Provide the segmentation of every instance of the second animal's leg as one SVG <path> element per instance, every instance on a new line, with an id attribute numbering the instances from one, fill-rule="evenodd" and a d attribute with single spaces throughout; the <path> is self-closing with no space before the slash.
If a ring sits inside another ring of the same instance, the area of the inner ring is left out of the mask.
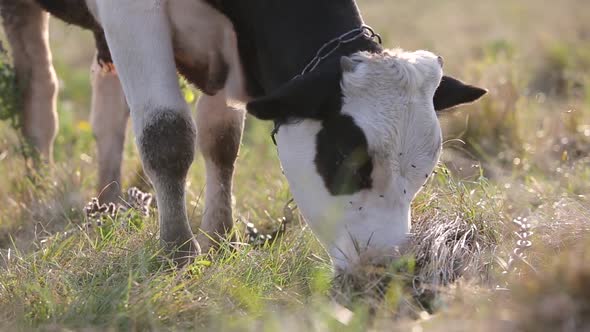
<path id="1" fill-rule="evenodd" d="M 43 159 L 52 162 L 53 144 L 58 126 L 57 122 L 56 103 L 58 85 L 56 76 L 52 63 L 52 55 L 49 47 L 48 36 L 49 15 L 34 4 L 27 1 L 1 0 L 0 5 L 5 31 L 12 48 L 12 55 L 17 76 L 18 83 L 22 98 L 21 101 L 23 109 L 22 117 L 23 133 L 26 139 L 40 154 Z"/>
<path id="2" fill-rule="evenodd" d="M 201 225 L 201 233 L 198 237 L 199 243 L 204 250 L 208 249 L 220 239 L 224 238 L 233 227 L 232 202 L 232 185 L 234 170 L 234 166 L 239 150 L 244 123 L 245 111 L 227 106 L 225 94 L 223 91 L 214 96 L 201 95 L 197 105 L 197 138 L 199 148 L 204 158 L 206 169 L 205 209 Z"/>
<path id="3" fill-rule="evenodd" d="M 129 112 L 126 100 L 117 73 L 101 67 L 95 59 L 91 69 L 92 94 L 91 123 L 96 140 L 97 148 L 99 173 L 98 190 L 100 202 L 114 202 L 119 200 L 121 192 L 121 167 Z"/>

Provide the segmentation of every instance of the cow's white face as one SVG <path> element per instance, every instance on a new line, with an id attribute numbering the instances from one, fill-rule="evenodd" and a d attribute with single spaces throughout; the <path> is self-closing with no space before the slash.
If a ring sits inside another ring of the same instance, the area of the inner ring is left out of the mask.
<path id="1" fill-rule="evenodd" d="M 426 51 L 406 52 L 398 50 L 377 54 L 360 52 L 348 57 L 325 62 L 314 71 L 289 82 L 271 94 L 258 99 L 248 104 L 248 111 L 258 118 L 282 122 L 277 137 L 279 156 L 296 202 L 312 230 L 328 251 L 337 270 L 344 272 L 358 263 L 385 264 L 396 254 L 396 247 L 404 244 L 410 229 L 410 203 L 428 179 L 439 159 L 442 139 L 440 126 L 435 112 L 479 99 L 486 91 L 442 75 L 442 58 Z"/>
<path id="2" fill-rule="evenodd" d="M 377 55 L 363 52 L 342 60 L 343 72 L 341 84 L 342 94 L 341 113 L 323 120 L 306 119 L 281 126 L 277 138 L 280 159 L 296 202 L 314 233 L 327 249 L 337 269 L 345 269 L 359 259 L 359 253 L 365 258 L 381 260 L 394 253 L 396 246 L 403 244 L 410 229 L 410 203 L 429 177 L 439 159 L 441 148 L 441 131 L 433 105 L 433 96 L 442 78 L 442 60 L 430 52 L 420 51 L 411 53 L 396 51 Z"/>

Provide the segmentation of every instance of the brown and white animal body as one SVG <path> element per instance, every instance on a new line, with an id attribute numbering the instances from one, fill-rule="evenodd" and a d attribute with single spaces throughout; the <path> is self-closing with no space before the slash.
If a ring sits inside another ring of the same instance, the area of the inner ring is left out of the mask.
<path id="1" fill-rule="evenodd" d="M 428 51 L 408 52 L 384 50 L 368 36 L 362 36 L 338 47 L 312 71 L 295 78 L 326 42 L 362 26 L 363 22 L 354 0 L 127 0 L 62 0 L 62 5 L 83 1 L 104 33 L 130 108 L 133 127 L 144 168 L 155 188 L 159 211 L 160 239 L 184 263 L 198 248 L 188 223 L 185 204 L 185 177 L 193 160 L 195 140 L 205 160 L 207 176 L 205 211 L 198 240 L 207 249 L 216 238 L 225 236 L 233 225 L 231 202 L 232 178 L 243 127 L 244 113 L 236 104 L 248 102 L 248 111 L 257 117 L 281 124 L 278 134 L 279 156 L 299 207 L 315 234 L 327 249 L 337 269 L 345 270 L 358 261 L 359 248 L 375 257 L 375 263 L 382 263 L 395 248 L 403 243 L 410 228 L 410 203 L 438 161 L 441 147 L 441 134 L 435 111 L 474 101 L 484 94 L 485 90 L 465 85 L 449 77 L 442 77 L 442 59 Z M 198 101 L 196 127 L 178 86 L 177 69 L 206 93 Z M 53 11 L 69 12 L 64 6 Z"/>
<path id="2" fill-rule="evenodd" d="M 41 8 L 35 0 L 0 0 L 0 9 L 4 30 L 10 44 L 23 104 L 22 114 L 23 126 L 23 135 L 44 161 L 52 162 L 54 140 L 58 127 L 56 104 L 58 82 L 52 62 L 52 57 L 48 37 L 49 14 Z M 84 6 L 79 15 L 61 13 L 60 18 L 70 18 L 69 23 L 75 23 L 93 31 L 97 46 L 97 56 L 91 68 L 91 78 L 93 95 L 91 109 L 91 124 L 97 144 L 99 176 L 98 191 L 102 201 L 110 202 L 117 200 L 120 194 L 121 162 L 127 123 L 129 115 L 127 104 L 116 72 L 109 70 L 110 56 L 102 31 Z"/>
<path id="3" fill-rule="evenodd" d="M 14 62 L 20 90 L 23 94 L 23 133 L 34 147 L 46 158 L 51 158 L 54 139 L 57 129 L 56 99 L 58 84 L 55 72 L 52 65 L 52 58 L 48 42 L 48 30 L 49 16 L 31 0 L 0 0 L 0 13 L 2 17 L 5 32 L 12 49 Z"/>

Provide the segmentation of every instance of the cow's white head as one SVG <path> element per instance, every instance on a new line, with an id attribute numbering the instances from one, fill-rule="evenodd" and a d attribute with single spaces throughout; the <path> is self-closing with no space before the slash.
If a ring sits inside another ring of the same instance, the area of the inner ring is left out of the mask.
<path id="1" fill-rule="evenodd" d="M 404 243 L 410 230 L 410 203 L 428 179 L 439 159 L 442 140 L 440 127 L 435 111 L 478 99 L 486 90 L 465 85 L 447 76 L 441 85 L 443 59 L 427 51 L 405 52 L 398 50 L 374 54 L 362 52 L 325 63 L 315 71 L 291 81 L 271 95 L 248 104 L 248 110 L 257 117 L 282 122 L 277 137 L 280 160 L 296 202 L 312 230 L 328 251 L 337 270 L 345 270 L 362 259 L 369 259 L 378 264 L 386 263 L 397 247 Z"/>

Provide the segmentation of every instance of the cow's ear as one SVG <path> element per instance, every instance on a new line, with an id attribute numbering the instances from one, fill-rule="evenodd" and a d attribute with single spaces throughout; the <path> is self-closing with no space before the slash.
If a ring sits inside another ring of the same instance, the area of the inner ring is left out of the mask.
<path id="1" fill-rule="evenodd" d="M 455 107 L 459 105 L 473 102 L 477 100 L 487 93 L 487 90 L 466 84 L 450 76 L 443 76 L 441 82 L 434 95 L 434 107 L 436 111 L 443 111 Z"/>
<path id="2" fill-rule="evenodd" d="M 290 118 L 304 118 L 321 119 L 325 116 L 327 112 L 340 111 L 341 95 L 340 84 L 342 72 L 338 61 L 331 61 L 323 64 L 313 71 L 307 74 L 298 77 L 288 82 L 267 96 L 261 97 L 252 101 L 247 104 L 247 109 L 249 113 L 258 118 L 264 120 L 282 120 Z"/>

